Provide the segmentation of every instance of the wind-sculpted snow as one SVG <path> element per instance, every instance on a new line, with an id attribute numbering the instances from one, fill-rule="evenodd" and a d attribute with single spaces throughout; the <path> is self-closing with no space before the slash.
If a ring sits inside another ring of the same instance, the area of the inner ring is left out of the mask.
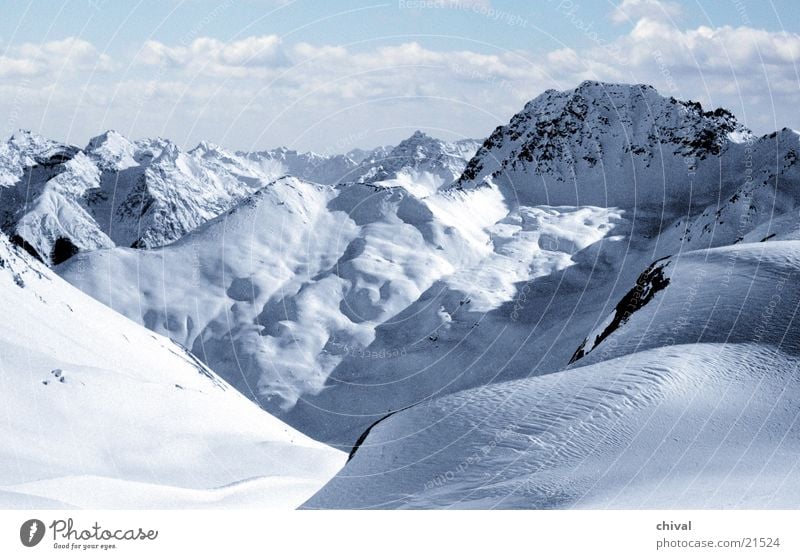
<path id="1" fill-rule="evenodd" d="M 320 392 L 330 371 L 352 348 L 368 346 L 376 328 L 414 301 L 439 278 L 454 271 L 454 259 L 477 259 L 476 249 L 455 230 L 436 221 L 431 210 L 401 189 L 384 190 L 357 183 L 333 188 L 286 177 L 265 187 L 234 209 L 166 248 L 143 252 L 127 249 L 81 254 L 58 269 L 60 273 L 116 310 L 186 345 L 248 395 L 276 409 L 292 406 L 302 394 Z"/>
<path id="2" fill-rule="evenodd" d="M 754 343 L 677 345 L 644 351 L 582 368 L 464 391 L 396 413 L 375 426 L 340 473 L 304 506 L 311 508 L 794 508 L 800 500 L 800 489 L 795 482 L 800 428 L 797 421 L 800 392 L 797 354 Z"/>
<path id="3" fill-rule="evenodd" d="M 6 319 L 0 325 L 0 407 L 5 415 L 0 437 L 0 507 L 160 508 L 223 506 L 295 507 L 312 494 L 344 463 L 345 455 L 307 438 L 259 409 L 179 345 L 132 322 L 72 287 L 0 235 L 0 297 Z"/>
<path id="4" fill-rule="evenodd" d="M 126 249 L 79 254 L 57 270 L 72 283 L 132 319 L 183 344 L 244 393 L 314 437 L 348 447 L 368 424 L 384 414 L 431 396 L 531 372 L 531 354 L 542 351 L 549 371 L 562 366 L 603 305 L 602 298 L 581 299 L 587 281 L 593 277 L 602 285 L 624 252 L 628 225 L 620 210 L 600 208 L 519 208 L 510 212 L 498 191 L 443 192 L 418 199 L 402 188 L 381 188 L 352 182 L 328 187 L 286 177 L 267 186 L 237 207 L 165 248 L 142 252 Z M 572 336 L 556 340 L 565 307 L 544 308 L 554 295 L 547 287 L 524 301 L 516 300 L 520 284 L 537 284 L 576 268 L 558 289 L 578 315 Z M 528 341 L 531 353 L 514 352 Z M 486 365 L 469 367 L 485 355 Z M 501 362 L 494 348 L 508 352 Z M 556 342 L 558 351 L 545 351 Z"/>
<path id="5" fill-rule="evenodd" d="M 324 391 L 304 396 L 283 418 L 323 440 L 351 446 L 365 427 L 385 414 L 444 394 L 492 382 L 557 370 L 565 366 L 580 339 L 603 308 L 604 302 L 613 299 L 613 281 L 608 272 L 618 269 L 627 245 L 622 234 L 630 225 L 619 211 L 600 208 L 519 208 L 485 230 L 487 240 L 475 244 L 488 249 L 471 263 L 465 263 L 456 271 L 439 279 L 399 314 L 375 328 L 375 339 L 365 348 L 354 348 L 332 371 Z M 629 260 L 637 262 L 635 249 Z"/>

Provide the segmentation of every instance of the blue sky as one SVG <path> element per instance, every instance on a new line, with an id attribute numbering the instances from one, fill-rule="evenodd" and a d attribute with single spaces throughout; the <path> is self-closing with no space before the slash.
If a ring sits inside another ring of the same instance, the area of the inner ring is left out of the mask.
<path id="1" fill-rule="evenodd" d="M 584 79 L 652 83 L 664 94 L 700 100 L 705 105 L 726 106 L 758 133 L 785 126 L 800 128 L 795 108 L 800 100 L 797 60 L 800 55 L 800 18 L 794 17 L 792 1 L 543 0 L 536 2 L 497 0 L 395 0 L 390 2 L 239 0 L 165 0 L 157 1 L 73 0 L 16 2 L 4 8 L 0 24 L 0 111 L 0 134 L 22 127 L 80 145 L 109 127 L 133 137 L 164 135 L 189 148 L 204 138 L 233 148 L 256 149 L 280 145 L 326 152 L 397 142 L 419 128 L 441 137 L 484 137 L 545 88 L 572 88 Z"/>

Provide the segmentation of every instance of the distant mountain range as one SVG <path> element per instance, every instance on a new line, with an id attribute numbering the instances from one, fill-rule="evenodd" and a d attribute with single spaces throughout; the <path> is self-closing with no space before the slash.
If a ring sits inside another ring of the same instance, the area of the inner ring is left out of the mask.
<path id="1" fill-rule="evenodd" d="M 455 180 L 478 146 L 476 141 L 443 142 L 418 133 L 394 148 L 384 147 L 344 155 L 324 156 L 281 148 L 258 152 L 231 152 L 205 141 L 186 153 L 175 144 L 161 138 L 131 141 L 112 130 L 92 139 L 84 149 L 61 144 L 26 131 L 19 131 L 0 147 L 0 220 L 0 225 L 11 238 L 45 263 L 58 264 L 80 251 L 119 246 L 151 248 L 168 244 L 205 222 L 232 208 L 246 197 L 277 178 L 289 175 L 316 183 L 414 181 L 422 174 L 427 187 L 432 189 Z"/>

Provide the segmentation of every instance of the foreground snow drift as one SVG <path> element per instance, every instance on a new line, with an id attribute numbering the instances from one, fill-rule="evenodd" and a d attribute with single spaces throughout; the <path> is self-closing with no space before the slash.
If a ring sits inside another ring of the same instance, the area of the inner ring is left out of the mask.
<path id="1" fill-rule="evenodd" d="M 0 299 L 6 318 L 0 325 L 0 418 L 0 507 L 71 506 L 97 508 L 248 506 L 294 507 L 314 493 L 343 463 L 344 455 L 302 435 L 260 410 L 179 346 L 135 324 L 72 288 L 50 271 L 19 252 L 0 237 Z"/>
<path id="2" fill-rule="evenodd" d="M 749 344 L 698 344 L 656 349 L 573 370 L 466 391 L 400 412 L 377 424 L 339 475 L 305 505 L 311 508 L 447 508 L 795 508 L 800 501 L 797 457 L 800 450 L 800 381 L 797 358 L 772 348 Z"/>

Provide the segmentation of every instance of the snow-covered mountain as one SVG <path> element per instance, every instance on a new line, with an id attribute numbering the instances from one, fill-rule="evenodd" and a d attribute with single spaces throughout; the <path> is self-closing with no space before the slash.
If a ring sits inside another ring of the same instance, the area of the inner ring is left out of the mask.
<path id="1" fill-rule="evenodd" d="M 253 189 L 240 202 L 165 246 L 144 251 L 121 247 L 82 252 L 55 268 L 68 281 L 131 319 L 182 344 L 240 391 L 307 435 L 356 452 L 346 469 L 308 506 L 644 506 L 667 502 L 662 486 L 637 485 L 637 467 L 670 488 L 689 470 L 677 465 L 674 478 L 660 469 L 684 449 L 687 461 L 715 463 L 696 480 L 719 488 L 719 495 L 693 494 L 702 501 L 679 498 L 675 504 L 733 506 L 731 490 L 747 496 L 743 502 L 766 506 L 797 502 L 794 490 L 770 501 L 787 465 L 779 456 L 760 486 L 748 458 L 741 471 L 729 471 L 703 448 L 691 447 L 690 433 L 708 421 L 725 424 L 743 407 L 746 390 L 758 395 L 751 416 L 773 421 L 763 406 L 797 363 L 793 306 L 772 310 L 760 336 L 751 327 L 772 304 L 776 281 L 795 272 L 796 240 L 800 240 L 798 155 L 800 136 L 790 129 L 755 138 L 724 109 L 704 110 L 699 104 L 662 97 L 649 86 L 585 82 L 573 91 L 544 93 L 491 135 L 467 164 L 476 144 L 442 142 L 418 133 L 387 152 L 357 153 L 330 159 L 330 166 L 313 181 L 310 174 L 247 182 L 244 178 L 291 170 L 295 153 L 232 154 L 206 143 L 189 153 L 207 169 L 223 169 Z M 748 421 L 720 446 L 723 455 L 750 454 L 740 443 L 749 437 L 762 452 L 777 441 Z M 675 443 L 652 447 L 682 415 L 674 410 L 692 393 Z M 708 404 L 728 379 L 735 398 L 715 411 Z M 774 372 L 759 385 L 759 360 L 774 352 Z M 632 466 L 614 479 L 618 455 L 628 447 Z M 488 444 L 493 454 L 464 468 L 461 463 Z M 427 481 L 453 470 L 460 481 L 428 486 Z M 656 423 L 641 441 L 637 430 L 650 415 Z M 797 300 L 786 280 L 779 302 Z M 510 425 L 513 432 L 497 440 L 499 425 Z M 776 414 L 776 425 L 790 420 L 787 414 Z M 520 496 L 510 490 L 524 482 Z M 541 462 L 541 475 L 529 471 Z"/>
<path id="2" fill-rule="evenodd" d="M 281 178 L 261 188 L 237 207 L 161 249 L 145 252 L 122 249 L 84 253 L 57 268 L 66 279 L 123 314 L 185 345 L 238 388 L 298 428 L 320 439 L 348 447 L 374 419 L 420 401 L 492 382 L 557 371 L 565 367 L 586 335 L 599 327 L 648 266 L 662 256 L 731 243 L 724 216 L 742 203 L 744 189 L 757 190 L 760 201 L 742 228 L 743 239 L 773 218 L 771 199 L 792 223 L 794 168 L 790 157 L 799 140 L 793 131 L 754 139 L 725 110 L 705 111 L 696 104 L 663 98 L 648 87 L 587 83 L 572 92 L 543 94 L 484 144 L 462 176 L 448 187 L 443 174 L 431 183 L 432 169 L 455 174 L 458 159 L 473 149 L 466 143 L 450 145 L 418 133 L 392 150 L 384 162 L 356 180 L 323 185 L 294 178 Z M 521 190 L 542 180 L 523 158 L 514 172 L 528 181 L 522 186 L 506 181 L 508 162 L 501 172 L 466 178 L 480 161 L 503 163 L 492 146 L 516 153 L 507 142 L 555 152 L 548 161 L 555 173 L 565 169 L 562 158 L 593 145 L 602 145 L 603 159 L 579 164 L 583 190 L 609 179 L 603 173 L 614 167 L 614 192 L 636 192 L 635 203 L 621 195 L 616 204 L 551 206 Z M 694 192 L 691 206 L 681 203 L 680 190 L 707 178 L 717 170 L 709 190 L 718 190 L 722 173 L 726 199 Z M 734 169 L 742 170 L 746 160 L 735 153 L 750 154 L 753 182 L 736 184 Z M 591 123 L 591 134 L 573 130 L 567 105 Z M 713 216 L 712 235 L 688 234 L 688 225 Z M 780 168 L 769 163 L 777 145 L 787 154 Z M 647 162 L 660 167 L 660 183 L 651 182 Z M 640 190 L 626 173 L 641 173 L 648 179 Z M 668 174 L 662 162 L 672 161 Z"/>
<path id="3" fill-rule="evenodd" d="M 111 131 L 91 140 L 84 150 L 55 143 L 28 132 L 16 133 L 4 146 L 5 157 L 1 158 L 5 179 L 0 194 L 0 221 L 4 230 L 19 244 L 45 263 L 56 264 L 80 251 L 117 246 L 153 247 L 171 242 L 198 225 L 224 211 L 251 192 L 258 177 L 240 177 L 223 168 L 203 165 L 199 158 L 181 151 L 175 144 L 161 139 L 132 142 L 115 132 Z"/>
<path id="4" fill-rule="evenodd" d="M 322 391 L 331 372 L 342 360 L 373 342 L 376 327 L 387 322 L 415 301 L 439 279 L 454 272 L 466 259 L 477 261 L 486 250 L 482 240 L 467 237 L 450 224 L 448 215 L 438 219 L 430 207 L 401 189 L 382 189 L 358 183 L 319 185 L 288 176 L 270 183 L 232 210 L 207 223 L 168 246 L 148 251 L 121 249 L 82 253 L 57 268 L 60 274 L 96 298 L 133 319 L 184 344 L 244 392 L 276 412 L 286 411 L 304 396 Z M 446 213 L 448 200 L 440 200 L 436 212 Z M 495 220 L 503 209 L 487 208 L 496 215 L 482 221 Z"/>
<path id="5" fill-rule="evenodd" d="M 208 507 L 225 506 L 296 507 L 332 476 L 344 461 L 344 455 L 302 435 L 256 407 L 182 347 L 126 319 L 72 287 L 0 234 L 0 294 L 5 320 L 0 323 L 0 406 L 4 413 L 4 427 L 0 435 L 0 507 L 5 508 L 142 508 Z"/>
<path id="6" fill-rule="evenodd" d="M 401 142 L 388 153 L 377 158 L 373 156 L 361 161 L 361 167 L 373 165 L 358 178 L 358 182 L 364 182 L 386 187 L 401 186 L 418 198 L 432 194 L 444 185 L 448 185 L 461 176 L 469 160 L 473 157 L 480 146 L 480 142 L 473 140 L 461 140 L 452 143 L 433 138 L 417 130 L 411 137 Z"/>
<path id="7" fill-rule="evenodd" d="M 453 187 L 474 188 L 492 181 L 522 204 L 579 205 L 614 206 L 628 208 L 682 211 L 715 201 L 721 193 L 731 193 L 740 174 L 744 144 L 751 135 L 725 108 L 705 112 L 699 103 L 662 97 L 652 86 L 615 84 L 586 81 L 574 90 L 560 92 L 548 90 L 527 104 L 507 125 L 498 127 L 486 140 Z"/>
<path id="8" fill-rule="evenodd" d="M 237 152 L 236 157 L 249 168 L 251 173 L 262 176 L 268 181 L 277 177 L 289 175 L 313 182 L 328 184 L 335 184 L 349 179 L 351 174 L 358 166 L 358 162 L 347 155 L 324 156 L 311 152 L 299 152 L 285 148 L 278 148 L 273 150 L 254 152 Z M 371 157 L 366 153 L 364 157 Z"/>

